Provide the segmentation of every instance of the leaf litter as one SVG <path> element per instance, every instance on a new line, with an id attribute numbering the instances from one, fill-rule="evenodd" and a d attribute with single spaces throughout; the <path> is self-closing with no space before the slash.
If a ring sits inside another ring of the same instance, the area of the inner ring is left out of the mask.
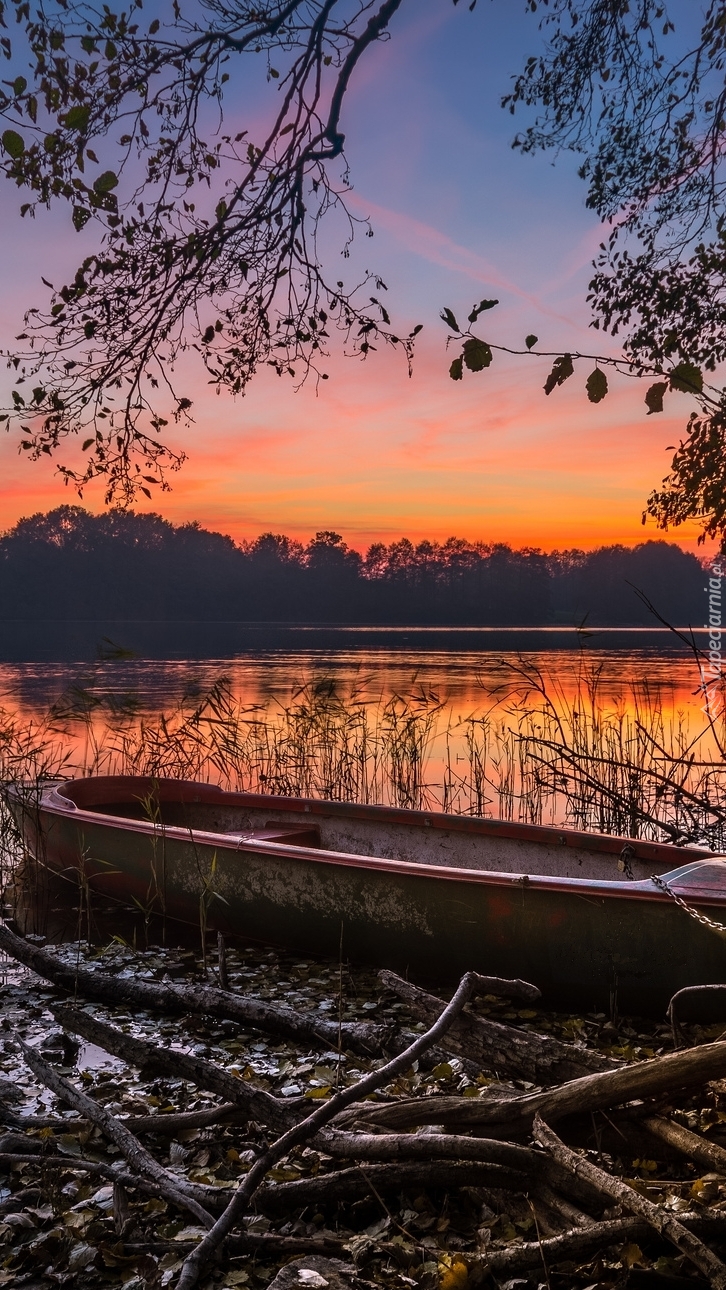
<path id="1" fill-rule="evenodd" d="M 40 1084 L 23 1062 L 19 1040 L 40 1049 L 58 1070 L 119 1119 L 211 1111 L 220 1099 L 183 1079 L 148 1077 L 94 1045 L 75 1041 L 60 1029 L 50 1009 L 63 995 L 11 959 L 3 962 L 0 993 L 0 1287 L 111 1286 L 126 1290 L 173 1286 L 185 1255 L 205 1232 L 166 1200 L 88 1172 L 86 1165 L 114 1170 L 123 1164 L 118 1148 Z M 653 1286 L 675 1290 L 674 1278 L 703 1284 L 688 1261 L 656 1236 L 619 1241 L 583 1261 L 573 1258 L 493 1279 L 487 1264 L 493 1255 L 570 1231 L 573 1219 L 549 1197 L 532 1202 L 526 1193 L 492 1187 L 422 1185 L 379 1192 L 373 1185 L 353 1201 L 338 1198 L 334 1174 L 340 1162 L 318 1149 L 304 1146 L 295 1149 L 267 1175 L 271 1186 L 330 1176 L 330 1187 L 309 1204 L 285 1212 L 253 1213 L 244 1221 L 247 1235 L 317 1242 L 354 1262 L 368 1282 L 383 1288 L 421 1286 L 423 1290 L 472 1290 L 480 1284 L 506 1285 L 508 1290 Z M 380 1058 L 305 1046 L 213 1017 L 190 1015 L 170 1019 L 142 1010 L 86 1003 L 85 1011 L 126 1033 L 209 1061 L 268 1094 L 315 1103 L 358 1081 Z M 415 1034 L 426 1027 L 371 971 L 298 957 L 256 945 L 227 948 L 229 989 L 247 996 L 353 1021 L 372 1021 Z M 695 1164 L 638 1128 L 627 1108 L 572 1124 L 567 1139 L 593 1160 L 672 1213 L 723 1215 L 722 1243 L 726 1243 L 726 1177 Z M 488 994 L 469 1006 L 471 1011 L 522 1031 L 553 1036 L 573 1046 L 630 1064 L 667 1053 L 674 1047 L 670 1026 L 640 1019 L 554 1013 Z M 230 1193 L 271 1138 L 263 1123 L 217 1123 L 147 1138 L 155 1158 L 178 1177 Z M 538 1086 L 436 1051 L 372 1096 L 374 1102 L 435 1096 L 484 1097 L 503 1086 L 515 1095 L 536 1092 Z M 155 947 L 139 952 L 115 939 L 100 949 L 73 943 L 52 948 L 59 958 L 117 976 L 157 981 L 210 981 L 211 971 L 191 950 Z M 662 1105 L 677 1123 L 726 1149 L 726 1078 Z M 264 1288 L 292 1255 L 279 1246 L 235 1252 L 234 1246 L 206 1275 L 205 1286 Z M 683 1026 L 688 1044 L 706 1043 L 721 1036 L 723 1026 Z M 61 1167 L 43 1164 L 50 1153 L 65 1157 Z M 616 1219 L 625 1213 L 616 1206 L 596 1218 Z"/>

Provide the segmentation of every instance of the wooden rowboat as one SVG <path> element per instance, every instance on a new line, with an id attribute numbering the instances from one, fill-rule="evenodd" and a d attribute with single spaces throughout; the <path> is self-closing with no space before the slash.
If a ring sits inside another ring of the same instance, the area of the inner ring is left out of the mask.
<path id="1" fill-rule="evenodd" d="M 336 958 L 343 937 L 343 956 L 436 981 L 456 980 L 466 969 L 529 979 L 541 988 L 546 1002 L 589 1010 L 608 1008 L 616 998 L 620 1010 L 661 1015 L 673 993 L 688 985 L 726 982 L 726 940 L 702 920 L 726 920 L 726 860 L 702 849 L 486 819 L 322 801 L 226 792 L 211 785 L 173 780 L 97 776 L 45 789 L 33 805 L 10 795 L 30 853 L 43 866 L 106 897 L 168 917 L 251 939 Z"/>

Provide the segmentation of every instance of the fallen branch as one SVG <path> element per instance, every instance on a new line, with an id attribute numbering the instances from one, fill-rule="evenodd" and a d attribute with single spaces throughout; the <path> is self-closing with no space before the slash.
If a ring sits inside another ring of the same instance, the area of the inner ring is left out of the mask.
<path id="1" fill-rule="evenodd" d="M 311 1138 L 337 1115 L 357 1099 L 375 1091 L 404 1070 L 444 1034 L 479 987 L 479 979 L 476 973 L 467 973 L 462 979 L 451 1001 L 432 1027 L 406 1050 L 377 1070 L 370 1072 L 355 1084 L 339 1092 L 318 1108 L 304 1121 L 290 1129 L 267 1148 L 252 1166 L 222 1215 L 196 1248 L 186 1259 L 178 1283 L 178 1290 L 191 1290 L 201 1273 L 236 1223 L 240 1221 L 269 1169 L 295 1146 Z"/>
<path id="2" fill-rule="evenodd" d="M 588 1227 L 582 1227 L 545 1240 L 529 1242 L 502 1250 L 485 1251 L 484 1259 L 491 1273 L 499 1280 L 503 1281 L 531 1268 L 542 1268 L 544 1262 L 548 1269 L 566 1261 L 583 1261 L 610 1248 L 646 1239 L 653 1234 L 649 1223 L 636 1216 L 594 1223 Z M 683 1226 L 705 1241 L 726 1237 L 726 1217 L 716 1213 L 685 1212 L 678 1215 L 678 1220 Z"/>
<path id="3" fill-rule="evenodd" d="M 161 1196 L 161 1187 L 147 1179 L 125 1172 L 118 1167 L 80 1157 L 45 1151 L 40 1153 L 14 1152 L 0 1152 L 0 1166 L 9 1167 L 16 1165 L 30 1165 L 41 1168 L 55 1168 L 88 1173 L 122 1185 L 128 1188 L 136 1188 L 155 1197 Z"/>
<path id="4" fill-rule="evenodd" d="M 386 1106 L 364 1106 L 351 1108 L 341 1120 L 341 1126 L 352 1120 L 398 1130 L 428 1123 L 454 1125 L 464 1128 L 486 1126 L 491 1133 L 509 1138 L 521 1136 L 529 1131 L 535 1114 L 552 1121 L 571 1114 L 585 1113 L 705 1083 L 726 1074 L 726 1041 L 696 1046 L 686 1051 L 667 1054 L 635 1064 L 582 1077 L 550 1090 L 518 1097 L 485 1096 L 476 1099 L 446 1096 L 434 1096 L 397 1102 Z"/>
<path id="5" fill-rule="evenodd" d="M 497 1279 L 505 1280 L 531 1268 L 550 1268 L 561 1262 L 578 1260 L 583 1261 L 590 1256 L 627 1242 L 643 1239 L 651 1234 L 651 1228 L 643 1219 L 633 1217 L 596 1223 L 587 1228 L 581 1227 L 551 1238 L 527 1243 L 501 1250 L 485 1252 L 484 1257 L 487 1267 Z"/>
<path id="6" fill-rule="evenodd" d="M 651 1116 L 642 1121 L 643 1125 L 653 1134 L 706 1169 L 726 1176 L 726 1149 L 711 1142 L 671 1120 L 656 1116 Z"/>
<path id="7" fill-rule="evenodd" d="M 223 1098 L 225 1102 L 232 1103 L 250 1119 L 258 1120 L 280 1131 L 288 1127 L 308 1111 L 309 1105 L 304 1098 L 279 1099 L 222 1069 L 211 1061 L 172 1049 L 162 1047 L 147 1040 L 132 1036 L 80 1009 L 65 1005 L 52 1007 L 53 1015 L 63 1028 L 86 1039 L 141 1070 L 176 1079 L 184 1079 Z"/>
<path id="8" fill-rule="evenodd" d="M 75 996 L 80 993 L 90 999 L 116 1004 L 121 1003 L 168 1012 L 206 1014 L 228 1019 L 249 1027 L 304 1043 L 338 1048 L 339 1023 L 296 1010 L 240 996 L 209 986 L 143 982 L 101 973 L 85 967 L 65 964 L 46 950 L 33 945 L 10 930 L 6 925 L 0 924 L 0 949 L 44 978 Z M 369 1023 L 343 1022 L 340 1027 L 340 1040 L 345 1048 L 366 1056 L 380 1053 L 388 1033 L 387 1028 Z"/>
<path id="9" fill-rule="evenodd" d="M 318 1134 L 313 1144 L 325 1153 L 337 1158 L 376 1161 L 430 1160 L 485 1161 L 521 1170 L 534 1170 L 542 1163 L 542 1155 L 528 1147 L 499 1140 L 444 1134 L 413 1135 L 409 1134 L 380 1134 L 348 1133 L 332 1129 Z"/>
<path id="10" fill-rule="evenodd" d="M 254 1195 L 255 1208 L 267 1214 L 284 1214 L 288 1216 L 310 1205 L 343 1201 L 349 1202 L 385 1191 L 429 1188 L 456 1189 L 463 1186 L 490 1186 L 501 1190 L 522 1192 L 527 1189 L 529 1181 L 527 1174 L 500 1164 L 476 1160 L 462 1161 L 433 1159 L 419 1162 L 375 1163 L 352 1167 L 315 1177 L 260 1187 Z"/>
<path id="11" fill-rule="evenodd" d="M 444 1047 L 451 1052 L 476 1061 L 482 1068 L 538 1083 L 557 1083 L 577 1078 L 589 1072 L 620 1068 L 618 1064 L 598 1053 L 561 1042 L 553 1037 L 517 1029 L 467 1011 L 462 1014 L 448 1033 Z M 415 1016 L 430 1026 L 444 1008 L 445 1002 L 389 971 L 385 969 L 378 974 L 382 984 L 406 1001 Z M 529 998 L 538 997 L 540 992 L 534 987 L 518 981 L 500 981 L 501 990 L 487 989 L 486 993 L 509 993 L 504 987 L 520 987 L 534 993 Z M 489 987 L 497 984 L 498 978 L 487 978 Z"/>
<path id="12" fill-rule="evenodd" d="M 162 1196 L 177 1206 L 187 1210 L 206 1227 L 211 1227 L 215 1221 L 205 1206 L 215 1189 L 192 1184 L 171 1174 L 158 1163 L 126 1127 L 101 1106 L 57 1073 L 36 1050 L 19 1040 L 25 1062 L 37 1077 L 57 1096 L 93 1123 L 117 1146 L 133 1169 L 156 1184 Z"/>
<path id="13" fill-rule="evenodd" d="M 586 1179 L 612 1199 L 637 1216 L 645 1220 L 651 1227 L 672 1244 L 700 1271 L 708 1278 L 714 1290 L 726 1290 L 726 1265 L 696 1236 L 691 1232 L 670 1212 L 648 1200 L 623 1181 L 610 1175 L 565 1145 L 537 1113 L 533 1126 L 533 1136 L 552 1156 L 555 1160 L 578 1176 Z"/>

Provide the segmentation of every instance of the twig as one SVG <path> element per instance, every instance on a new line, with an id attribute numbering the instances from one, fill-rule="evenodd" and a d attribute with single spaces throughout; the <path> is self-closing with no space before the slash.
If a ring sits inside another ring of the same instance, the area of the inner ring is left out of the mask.
<path id="1" fill-rule="evenodd" d="M 222 991 L 229 992 L 230 987 L 229 982 L 227 966 L 226 949 L 224 937 L 222 933 L 218 931 L 217 936 L 218 962 L 218 972 L 219 984 Z"/>

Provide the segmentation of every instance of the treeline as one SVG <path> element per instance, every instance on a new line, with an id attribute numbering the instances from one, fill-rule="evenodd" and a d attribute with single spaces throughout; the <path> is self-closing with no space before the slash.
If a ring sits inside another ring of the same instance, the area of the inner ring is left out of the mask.
<path id="1" fill-rule="evenodd" d="M 640 588 L 670 622 L 699 625 L 704 617 L 704 572 L 698 560 L 670 542 L 649 540 L 633 548 L 610 546 L 591 551 L 544 552 L 452 538 L 443 543 L 401 541 L 373 544 L 364 556 L 349 547 L 338 533 L 320 532 L 306 545 L 271 532 L 242 544 L 194 523 L 176 526 L 156 515 L 114 511 L 95 516 L 78 506 L 65 506 L 22 520 L 0 538 L 0 613 L 3 619 L 120 619 L 450 625 L 578 625 L 652 625 L 654 621 L 632 588 Z"/>

